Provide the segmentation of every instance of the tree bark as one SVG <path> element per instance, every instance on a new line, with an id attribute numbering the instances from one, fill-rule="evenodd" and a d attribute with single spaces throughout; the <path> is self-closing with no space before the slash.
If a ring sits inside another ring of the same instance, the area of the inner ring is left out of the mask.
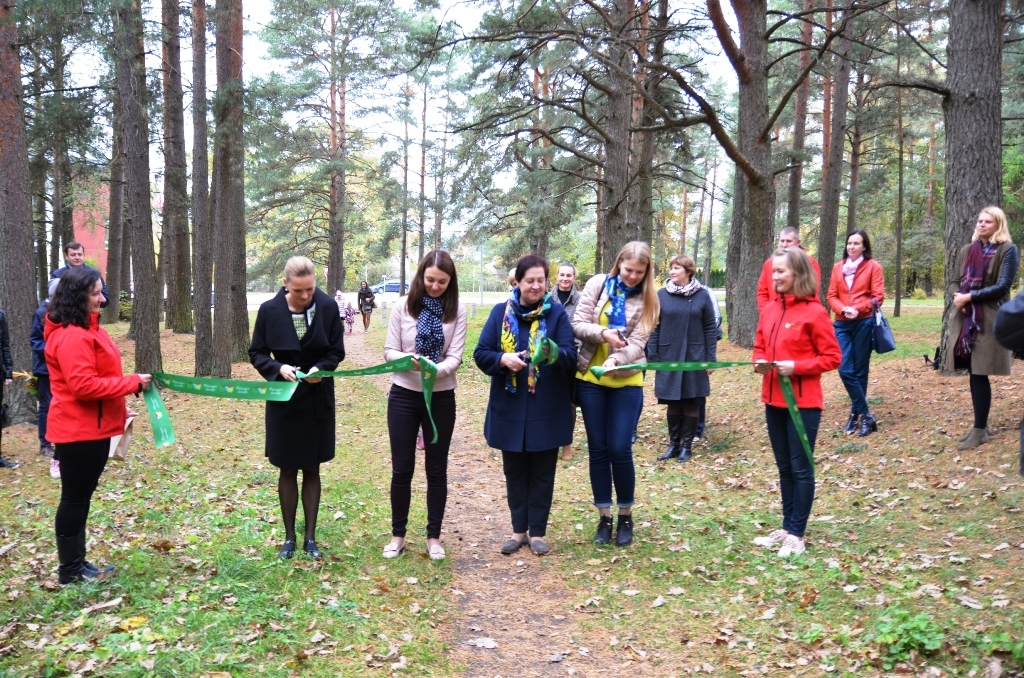
<path id="1" fill-rule="evenodd" d="M 179 0 L 162 0 L 163 43 L 164 151 L 164 195 L 163 228 L 165 241 L 170 243 L 166 280 L 168 297 L 167 327 L 178 333 L 191 333 L 194 329 L 191 304 L 192 284 L 188 216 L 187 178 L 184 131 L 184 112 L 181 68 L 180 23 Z"/>
<path id="2" fill-rule="evenodd" d="M 206 81 L 206 0 L 192 0 L 193 101 L 192 108 L 193 136 L 192 190 L 192 260 L 194 291 L 192 297 L 193 312 L 195 323 L 195 376 L 212 376 L 213 341 L 210 294 L 212 287 L 213 234 L 208 212 L 208 176 L 209 168 Z"/>
<path id="3" fill-rule="evenodd" d="M 122 268 L 122 243 L 124 227 L 124 196 L 125 186 L 124 155 L 122 137 L 123 122 L 119 95 L 116 88 L 112 93 L 113 102 L 112 131 L 112 151 L 110 169 L 107 239 L 108 249 L 106 280 L 110 299 L 107 307 L 103 311 L 104 322 L 113 323 L 118 321 L 120 304 L 120 291 L 122 287 L 122 276 L 127 279 L 127 271 Z"/>
<path id="4" fill-rule="evenodd" d="M 420 183 L 419 210 L 419 255 L 418 260 L 422 260 L 425 255 L 425 236 L 426 202 L 425 184 L 427 169 L 426 165 L 427 149 L 427 141 L 426 137 L 427 121 L 428 87 L 424 82 L 423 89 L 423 102 L 421 114 L 421 160 Z"/>
<path id="5" fill-rule="evenodd" d="M 126 197 L 132 241 L 133 276 L 134 286 L 133 319 L 136 349 L 135 358 L 136 372 L 145 373 L 162 372 L 159 325 L 160 297 L 155 265 L 149 179 L 149 130 L 146 112 L 146 77 L 144 57 L 142 8 L 139 0 L 119 0 L 115 6 L 115 30 L 118 67 L 116 79 L 122 105 L 123 137 L 125 155 Z"/>
<path id="6" fill-rule="evenodd" d="M 216 240 L 220 245 L 216 252 L 215 270 L 214 355 L 213 374 L 219 377 L 230 377 L 231 363 L 246 360 L 249 338 L 245 282 L 246 270 L 245 254 L 244 189 L 244 158 L 242 116 L 242 0 L 216 0 L 216 18 L 217 92 L 214 102 L 215 132 L 215 160 L 214 191 L 217 195 L 215 224 Z"/>
<path id="7" fill-rule="evenodd" d="M 799 230 L 801 222 L 800 213 L 802 197 L 802 181 L 805 158 L 806 125 L 807 119 L 810 78 L 805 78 L 797 90 L 794 103 L 794 122 L 793 143 L 790 158 L 787 217 L 787 227 Z M 803 48 L 799 58 L 799 72 L 804 72 L 811 63 L 812 41 L 813 15 L 803 17 L 801 29 L 801 40 Z M 813 8 L 815 0 L 804 0 L 803 8 L 805 12 Z"/>
<path id="8" fill-rule="evenodd" d="M 960 247 L 970 241 L 977 215 L 983 207 L 1002 204 L 1002 166 L 1001 73 L 1003 34 L 1002 3 L 970 0 L 950 0 L 948 8 L 949 24 L 946 85 L 948 92 L 943 101 L 946 138 L 945 204 L 946 220 L 945 235 L 946 255 L 945 276 L 946 284 L 961 272 L 954 271 L 956 255 Z M 949 318 L 953 309 L 951 295 L 947 295 L 943 318 L 941 352 L 944 357 L 947 348 Z"/>
<path id="9" fill-rule="evenodd" d="M 33 256 L 32 212 L 28 181 L 28 156 L 22 104 L 22 89 L 18 34 L 13 0 L 0 0 L 0 240 L 3 244 L 4 254 L 0 259 L 0 307 L 6 312 L 12 358 L 16 369 L 28 370 L 31 366 L 31 352 L 29 338 L 35 306 L 35 262 Z M 4 389 L 11 421 L 17 423 L 35 420 L 35 400 L 25 389 L 23 380 L 16 380 Z"/>
<path id="10" fill-rule="evenodd" d="M 337 18 L 336 11 L 333 7 L 330 11 L 331 45 L 330 107 L 331 122 L 330 139 L 333 166 L 331 177 L 329 218 L 330 220 L 328 277 L 327 284 L 329 289 L 345 290 L 345 263 L 344 256 L 347 189 L 346 180 L 347 144 L 347 77 L 338 67 L 340 59 L 337 49 Z"/>
<path id="11" fill-rule="evenodd" d="M 857 229 L 857 212 L 859 175 L 862 153 L 862 129 L 861 118 L 864 106 L 864 74 L 859 71 L 857 77 L 857 84 L 855 90 L 855 104 L 854 119 L 852 127 L 849 187 L 848 193 L 847 234 Z"/>
<path id="12" fill-rule="evenodd" d="M 712 178 L 712 184 L 710 193 L 709 218 L 707 232 L 707 240 L 703 282 L 704 286 L 710 286 L 711 282 L 711 274 L 713 250 L 713 220 L 714 214 L 715 194 L 717 187 L 717 174 L 718 160 L 716 156 L 714 163 Z"/>
<path id="13" fill-rule="evenodd" d="M 850 36 L 853 22 L 851 14 L 854 10 L 848 6 L 844 11 L 845 24 L 839 37 L 835 67 L 831 130 L 819 211 L 818 258 L 821 270 L 820 300 L 824 304 L 836 255 L 836 246 L 846 132 L 846 123 L 851 67 L 850 55 L 851 45 Z"/>

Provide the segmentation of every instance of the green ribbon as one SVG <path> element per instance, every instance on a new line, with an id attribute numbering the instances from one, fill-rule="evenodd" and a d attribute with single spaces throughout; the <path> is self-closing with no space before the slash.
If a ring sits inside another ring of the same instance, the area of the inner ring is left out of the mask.
<path id="1" fill-rule="evenodd" d="M 604 376 L 607 372 L 620 369 L 627 370 L 642 370 L 680 372 L 730 368 L 745 366 L 753 366 L 765 363 L 743 362 L 651 362 L 622 365 L 611 368 L 600 366 L 590 367 L 590 371 L 599 379 Z M 790 378 L 779 374 L 781 389 L 787 404 L 787 408 L 810 464 L 814 468 L 813 454 L 801 414 L 797 405 Z"/>
<path id="2" fill-rule="evenodd" d="M 289 401 L 298 384 L 297 382 L 280 381 L 252 381 L 197 377 L 189 377 L 164 373 L 154 373 L 152 378 L 160 384 L 173 391 L 220 398 L 247 400 L 282 401 Z"/>
<path id="3" fill-rule="evenodd" d="M 176 438 L 169 414 L 158 390 L 152 382 L 143 392 L 143 397 L 145 401 L 153 435 L 154 443 L 157 449 L 176 443 Z"/>
<path id="4" fill-rule="evenodd" d="M 557 361 L 559 354 L 559 348 L 556 342 L 548 337 L 545 337 L 541 340 L 536 342 L 535 348 L 531 358 L 531 362 L 536 365 L 545 364 L 549 365 L 553 364 Z M 545 349 L 548 353 L 545 357 Z"/>

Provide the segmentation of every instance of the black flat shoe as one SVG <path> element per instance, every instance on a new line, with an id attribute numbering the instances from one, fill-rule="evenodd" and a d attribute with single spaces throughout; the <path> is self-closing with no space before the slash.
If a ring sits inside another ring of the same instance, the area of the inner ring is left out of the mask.
<path id="1" fill-rule="evenodd" d="M 289 559 L 293 557 L 296 546 L 295 540 L 286 540 L 283 544 L 278 555 L 279 559 Z"/>
<path id="2" fill-rule="evenodd" d="M 633 542 L 633 523 L 631 515 L 625 515 L 619 514 L 615 540 L 616 546 L 623 547 Z"/>
<path id="3" fill-rule="evenodd" d="M 549 545 L 540 537 L 530 539 L 530 547 L 533 554 L 539 556 L 547 555 L 550 551 Z"/>
<path id="4" fill-rule="evenodd" d="M 612 536 L 613 524 L 611 516 L 601 516 L 600 519 L 599 525 L 593 540 L 596 545 L 606 545 L 610 543 Z"/>
<path id="5" fill-rule="evenodd" d="M 848 420 L 844 428 L 844 434 L 849 435 L 854 433 L 858 430 L 859 424 L 860 415 L 851 412 Z"/>
<path id="6" fill-rule="evenodd" d="M 322 553 L 318 548 L 314 540 L 311 539 L 304 542 L 303 550 L 314 559 L 322 559 Z"/>

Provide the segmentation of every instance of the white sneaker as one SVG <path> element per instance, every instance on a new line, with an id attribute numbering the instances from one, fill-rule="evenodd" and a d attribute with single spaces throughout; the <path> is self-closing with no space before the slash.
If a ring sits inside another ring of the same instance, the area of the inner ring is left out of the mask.
<path id="1" fill-rule="evenodd" d="M 782 543 L 782 545 L 778 552 L 779 557 L 784 558 L 801 554 L 806 550 L 804 539 L 791 535 L 787 535 Z"/>
<path id="2" fill-rule="evenodd" d="M 50 459 L 50 467 L 49 474 L 51 478 L 56 479 L 60 479 L 61 476 L 60 471 L 60 465 L 58 459 Z"/>
<path id="3" fill-rule="evenodd" d="M 771 532 L 770 535 L 757 537 L 753 539 L 753 544 L 763 547 L 771 547 L 783 543 L 788 534 L 785 530 L 781 529 Z"/>

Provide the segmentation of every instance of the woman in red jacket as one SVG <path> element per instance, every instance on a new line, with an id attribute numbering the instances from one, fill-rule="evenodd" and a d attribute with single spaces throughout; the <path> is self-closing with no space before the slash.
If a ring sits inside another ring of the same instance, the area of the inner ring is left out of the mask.
<path id="1" fill-rule="evenodd" d="M 104 299 L 98 270 L 83 266 L 70 269 L 63 275 L 52 299 L 44 330 L 46 362 L 50 373 L 52 399 L 48 419 L 47 439 L 54 443 L 61 462 L 61 498 L 56 512 L 55 525 L 59 564 L 59 580 L 61 584 L 105 577 L 113 572 L 114 567 L 98 568 L 86 560 L 86 525 L 91 499 L 108 458 L 111 437 L 123 433 L 127 411 L 123 396 L 141 391 L 152 382 L 149 374 L 123 375 L 119 349 L 99 324 L 99 311 Z"/>
<path id="2" fill-rule="evenodd" d="M 797 248 L 775 251 L 773 258 L 773 281 L 778 298 L 764 307 L 759 320 L 753 354 L 757 372 L 763 375 L 762 400 L 765 404 L 768 433 L 779 471 L 783 511 L 782 528 L 753 541 L 760 546 L 782 545 L 777 555 L 784 557 L 800 554 L 805 550 L 804 535 L 815 493 L 814 470 L 793 424 L 781 389 L 780 376 L 789 376 L 810 445 L 813 451 L 822 414 L 823 402 L 820 375 L 839 366 L 842 356 L 827 312 L 816 298 L 816 279 L 808 256 Z"/>
<path id="3" fill-rule="evenodd" d="M 848 234 L 846 242 L 846 258 L 838 262 L 833 269 L 826 300 L 835 315 L 834 330 L 842 350 L 842 363 L 838 371 L 851 400 L 851 411 L 844 430 L 847 435 L 855 433 L 862 438 L 877 430 L 877 422 L 869 410 L 866 396 L 874 325 L 873 308 L 875 304 L 881 305 L 885 297 L 883 268 L 872 256 L 870 241 L 865 231 L 857 230 Z"/>

